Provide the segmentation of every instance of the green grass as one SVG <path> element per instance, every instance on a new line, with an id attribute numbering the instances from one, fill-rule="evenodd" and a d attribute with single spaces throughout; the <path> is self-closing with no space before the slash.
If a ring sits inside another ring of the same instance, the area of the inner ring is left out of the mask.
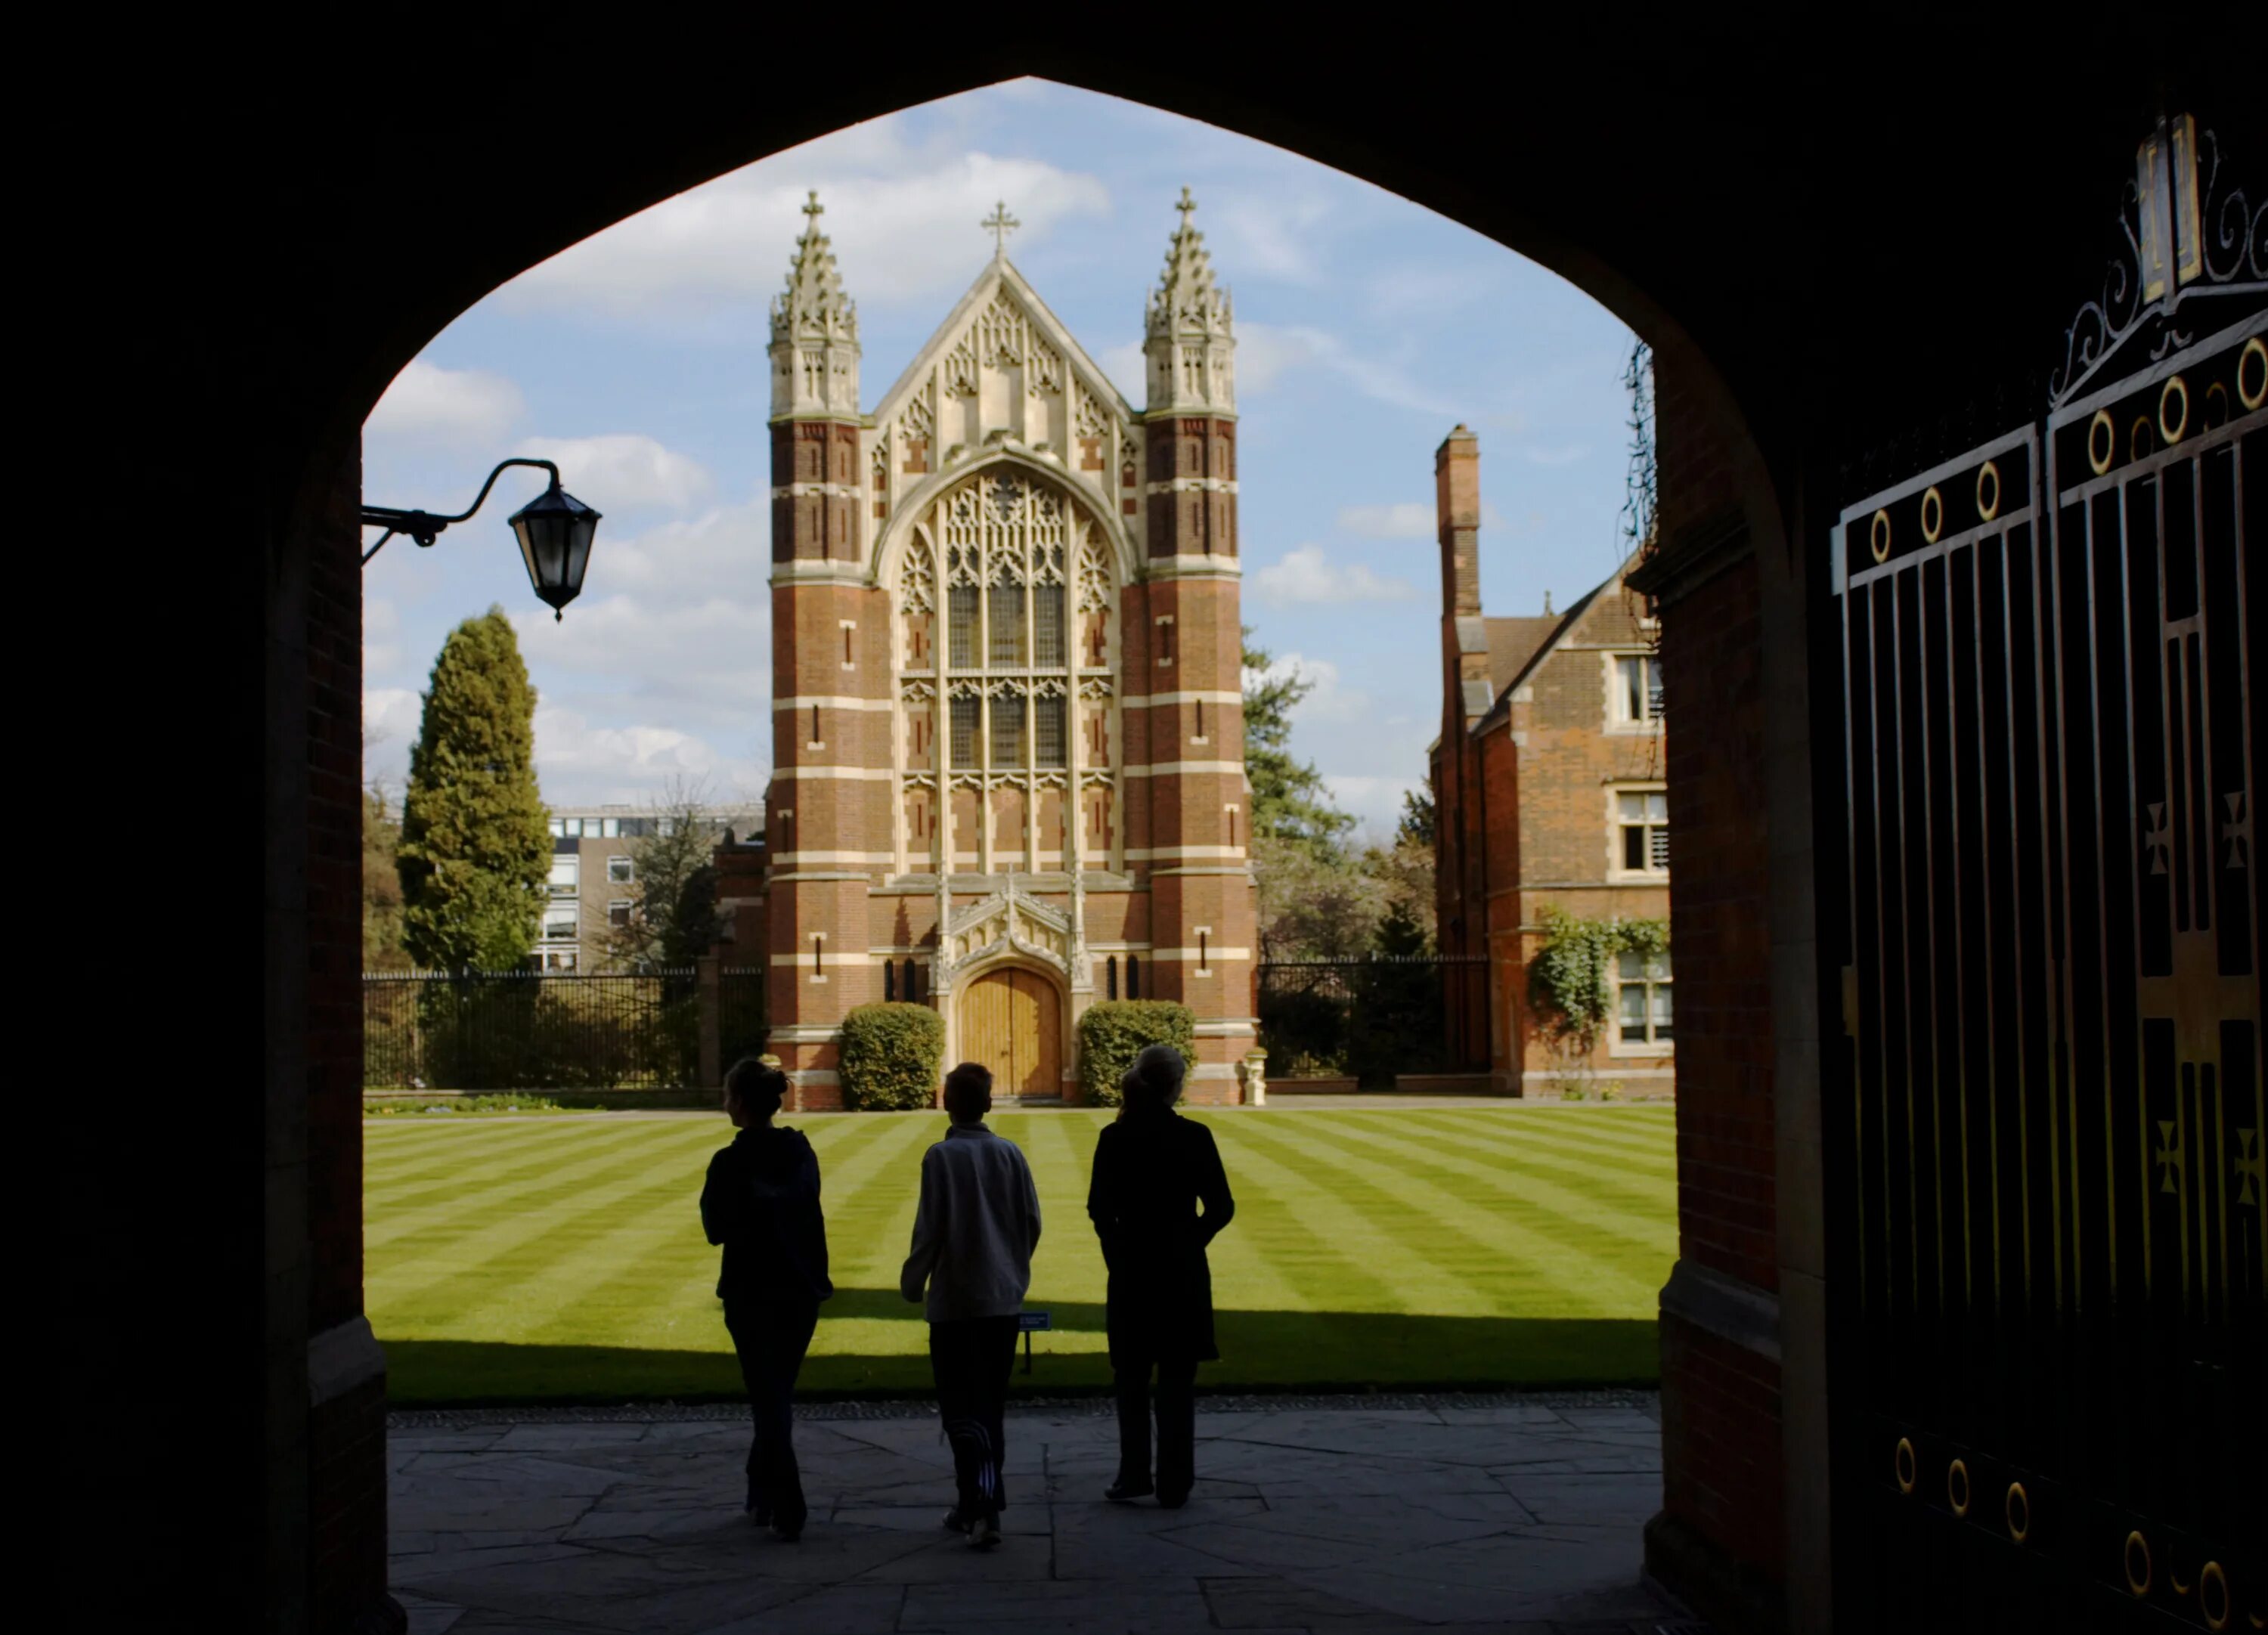
<path id="1" fill-rule="evenodd" d="M 1222 1359 L 1200 1372 L 1205 1388 L 1632 1384 L 1657 1378 L 1654 1313 L 1676 1248 L 1672 1113 L 1654 1106 L 1197 1112 L 1217 1134 L 1239 1211 L 1211 1254 Z M 366 1293 L 396 1403 L 693 1398 L 736 1395 L 740 1382 L 714 1294 L 718 1252 L 703 1241 L 696 1203 L 708 1157 L 731 1133 L 721 1116 L 391 1119 L 365 1125 Z M 945 1127 L 936 1113 L 788 1116 L 811 1137 L 821 1163 L 836 1296 L 826 1307 L 800 1384 L 810 1394 L 927 1392 L 929 1378 L 921 1309 L 898 1299 L 896 1278 L 910 1231 L 921 1153 Z M 1027 1306 L 1054 1315 L 1019 1387 L 1055 1392 L 1105 1387 L 1103 1269 L 1083 1204 L 1101 1111 L 998 1113 L 992 1125 L 1023 1148 L 1034 1168 L 1046 1224 Z"/>

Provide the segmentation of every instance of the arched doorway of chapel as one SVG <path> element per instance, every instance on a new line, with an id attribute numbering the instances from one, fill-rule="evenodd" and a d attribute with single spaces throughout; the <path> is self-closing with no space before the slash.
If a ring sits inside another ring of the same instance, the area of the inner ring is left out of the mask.
<path id="1" fill-rule="evenodd" d="M 1027 966 L 998 966 L 967 983 L 955 996 L 959 1059 L 978 1063 L 991 1071 L 995 1098 L 1052 1098 L 1063 1093 L 1063 1007 L 1057 985 L 1044 974 Z"/>

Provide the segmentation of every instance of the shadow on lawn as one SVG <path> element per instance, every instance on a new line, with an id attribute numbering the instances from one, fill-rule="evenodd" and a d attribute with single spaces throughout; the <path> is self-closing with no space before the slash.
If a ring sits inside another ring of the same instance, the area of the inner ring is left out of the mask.
<path id="1" fill-rule="evenodd" d="M 1220 1360 L 1200 1366 L 1199 1391 L 1539 1388 L 1655 1385 L 1660 1375 L 1656 1323 L 1642 1320 L 1451 1317 L 1394 1314 L 1231 1310 L 1216 1314 Z M 387 1338 L 389 1398 L 397 1406 L 589 1402 L 738 1400 L 742 1384 L 718 1315 L 714 1351 Z M 885 1319 L 919 1324 L 923 1310 L 891 1291 L 842 1288 L 822 1308 L 821 1325 L 799 1380 L 799 1396 L 806 1400 L 931 1396 L 925 1335 L 908 1331 L 903 1350 L 885 1353 L 827 1352 L 829 1320 Z M 1020 1351 L 1011 1385 L 1014 1395 L 1076 1396 L 1107 1391 L 1110 1372 L 1101 1349 L 1066 1351 L 1049 1348 L 1054 1334 L 1102 1334 L 1105 1308 L 1095 1303 L 1041 1301 L 1027 1307 L 1049 1313 L 1052 1330 L 1034 1336 L 1034 1370 L 1026 1374 Z"/>

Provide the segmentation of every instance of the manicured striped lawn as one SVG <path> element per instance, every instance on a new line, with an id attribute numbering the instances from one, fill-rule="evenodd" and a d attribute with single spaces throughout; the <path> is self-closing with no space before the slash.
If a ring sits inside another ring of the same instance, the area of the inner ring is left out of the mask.
<path id="1" fill-rule="evenodd" d="M 1239 1207 L 1211 1256 L 1222 1360 L 1200 1371 L 1203 1386 L 1387 1386 L 1637 1382 L 1656 1377 L 1655 1306 L 1675 1253 L 1673 1121 L 1668 1106 L 1506 1106 L 1431 1110 L 1241 1109 L 1196 1113 L 1216 1131 Z M 718 1252 L 703 1241 L 696 1202 L 708 1157 L 731 1133 L 720 1116 L 561 1116 L 366 1122 L 367 1310 L 388 1351 L 394 1401 L 685 1398 L 734 1394 L 739 1380 L 713 1293 Z M 910 1231 L 921 1152 L 945 1127 L 938 1114 L 791 1116 L 821 1155 L 835 1283 L 801 1383 L 814 1393 L 926 1391 L 929 1381 L 921 1309 L 898 1299 L 895 1278 Z M 1046 1222 L 1027 1308 L 1050 1311 L 1054 1330 L 1036 1337 L 1032 1389 L 1104 1386 L 1103 1267 L 1083 1209 L 1088 1167 L 1104 1112 L 1038 1110 L 996 1114 L 991 1123 L 1032 1161 Z"/>

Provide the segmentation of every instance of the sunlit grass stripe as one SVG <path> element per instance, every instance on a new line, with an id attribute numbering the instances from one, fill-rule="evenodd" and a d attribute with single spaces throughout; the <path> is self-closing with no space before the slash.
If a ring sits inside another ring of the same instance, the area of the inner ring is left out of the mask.
<path id="1" fill-rule="evenodd" d="M 1364 1326 L 1357 1320 L 1368 1314 L 1403 1311 L 1391 1288 L 1367 1269 L 1381 1263 L 1375 1255 L 1361 1260 L 1350 1252 L 1350 1234 L 1321 1230 L 1304 1198 L 1309 1191 L 1302 1177 L 1236 1138 L 1237 1119 L 1205 1119 L 1215 1135 L 1238 1206 L 1235 1219 L 1209 1250 L 1216 1310 L 1280 1311 L 1287 1344 L 1301 1350 L 1333 1352 L 1345 1348 Z M 1280 1301 L 1246 1295 L 1247 1289 L 1280 1289 L 1290 1297 Z"/>
<path id="2" fill-rule="evenodd" d="M 1363 1137 L 1373 1148 L 1398 1160 L 1406 1173 L 1425 1177 L 1468 1203 L 1489 1209 L 1492 1198 L 1561 1206 L 1569 1219 L 1580 1219 L 1575 1212 L 1587 1207 L 1597 1213 L 1597 1222 L 1586 1227 L 1588 1241 L 1594 1248 L 1600 1237 L 1618 1240 L 1643 1255 L 1674 1256 L 1677 1247 L 1675 1215 L 1664 1210 L 1660 1189 L 1624 1184 L 1610 1173 L 1592 1169 L 1573 1172 L 1592 1186 L 1568 1185 L 1560 1178 L 1571 1173 L 1561 1165 L 1532 1163 L 1510 1155 L 1494 1160 L 1482 1159 L 1384 1131 Z M 1350 1143 L 1358 1138 L 1352 1131 L 1329 1131 L 1326 1138 Z"/>
<path id="3" fill-rule="evenodd" d="M 1612 1311 L 1626 1311 L 1631 1302 L 1657 1293 L 1676 1252 L 1676 1221 L 1661 1219 L 1659 1197 L 1619 1204 L 1605 1197 L 1588 1199 L 1529 1177 L 1525 1184 L 1495 1175 L 1486 1164 L 1455 1160 L 1419 1143 L 1366 1143 L 1348 1131 L 1318 1131 L 1318 1140 L 1341 1153 L 1340 1163 L 1373 1167 L 1410 1187 L 1412 1204 L 1421 1202 L 1449 1230 L 1474 1213 L 1521 1222 L 1534 1234 L 1521 1253 L 1543 1280 L 1595 1307 L 1602 1299 Z M 1625 1225 L 1626 1210 L 1659 1225 Z M 1616 1279 L 1620 1288 L 1604 1289 L 1601 1279 Z"/>
<path id="4" fill-rule="evenodd" d="M 1545 1119 L 1524 1121 L 1515 1128 L 1482 1133 L 1419 1112 L 1391 1120 L 1396 1126 L 1436 1133 L 1447 1143 L 1462 1145 L 1517 1148 L 1548 1145 L 1560 1150 L 1596 1154 L 1616 1162 L 1674 1170 L 1675 1160 L 1674 1140 L 1668 1129 L 1637 1133 L 1633 1138 L 1597 1136 L 1572 1128 L 1554 1129 Z"/>
<path id="5" fill-rule="evenodd" d="M 705 1147 L 681 1213 L 665 1210 L 633 1214 L 615 1228 L 606 1241 L 613 1273 L 573 1292 L 554 1321 L 531 1328 L 526 1337 L 540 1343 L 568 1343 L 586 1339 L 590 1315 L 603 1312 L 624 1293 L 643 1293 L 643 1300 L 621 1302 L 625 1311 L 644 1307 L 648 1341 L 674 1347 L 689 1341 L 701 1350 L 725 1344 L 714 1292 L 722 1251 L 708 1243 L 699 1220 L 698 1198 L 711 1153 L 728 1145 L 733 1129 L 721 1118 L 703 1128 Z M 888 1153 L 885 1131 L 872 1129 L 832 1140 L 821 1160 L 823 1203 L 831 1170 L 836 1185 L 857 1196 Z M 601 1333 L 621 1333 L 619 1326 L 601 1329 Z"/>
<path id="6" fill-rule="evenodd" d="M 506 1162 L 523 1155 L 577 1146 L 596 1134 L 618 1135 L 636 1127 L 626 1124 L 592 1123 L 578 1128 L 516 1125 L 497 1137 L 485 1131 L 453 1143 L 443 1138 L 419 1142 L 408 1151 L 398 1142 L 365 1142 L 365 1199 L 397 1198 L 439 1177 L 461 1175 L 468 1167 L 484 1162 Z M 488 1121 L 467 1118 L 468 1125 Z"/>
<path id="7" fill-rule="evenodd" d="M 395 1282 L 400 1273 L 372 1281 L 391 1304 L 448 1302 L 453 1285 L 478 1285 L 494 1267 L 511 1266 L 526 1272 L 525 1257 L 545 1266 L 597 1234 L 600 1225 L 625 1207 L 666 1208 L 679 1199 L 687 1211 L 695 1212 L 706 1155 L 689 1131 L 664 1150 L 614 1153 L 555 1171 L 547 1185 L 514 1188 L 507 1195 L 483 1194 L 478 1207 L 420 1211 L 414 1219 L 419 1230 L 405 1234 L 385 1258 L 394 1264 L 441 1262 L 443 1269 L 414 1282 Z M 414 1242 L 423 1248 L 403 1253 Z"/>
<path id="8" fill-rule="evenodd" d="M 699 1146 L 688 1131 L 637 1132 L 592 1131 L 588 1139 L 563 1149 L 546 1145 L 534 1153 L 488 1155 L 446 1178 L 435 1178 L 402 1191 L 380 1190 L 365 1200 L 366 1244 L 394 1243 L 464 1219 L 519 1209 L 538 1210 L 589 1183 L 602 1183 L 626 1170 L 661 1165 L 674 1168 Z"/>
<path id="9" fill-rule="evenodd" d="M 1668 1234 L 1669 1253 L 1675 1250 L 1675 1219 L 1662 1208 L 1663 1191 L 1611 1171 L 1576 1170 L 1550 1159 L 1527 1159 L 1514 1153 L 1480 1159 L 1388 1133 L 1365 1139 L 1351 1131 L 1319 1131 L 1320 1138 L 1365 1158 L 1375 1151 L 1392 1153 L 1391 1164 L 1414 1175 L 1421 1173 L 1485 1209 L 1495 1197 L 1549 1210 L 1578 1226 L 1587 1244 L 1600 1237 L 1618 1238 L 1651 1253 L 1658 1245 L 1657 1231 Z"/>
<path id="10" fill-rule="evenodd" d="M 1395 1308 L 1438 1315 L 1609 1315 L 1618 1307 L 1603 1290 L 1580 1234 L 1540 1231 L 1516 1218 L 1520 1211 L 1488 1211 L 1488 1217 L 1508 1230 L 1511 1243 L 1479 1237 L 1464 1228 L 1473 1212 L 1424 1186 L 1410 1186 L 1409 1175 L 1324 1141 L 1322 1126 L 1307 1121 L 1260 1123 L 1255 1120 L 1254 1145 L 1274 1145 L 1330 1174 L 1324 1189 L 1365 1219 L 1378 1222 L 1398 1250 L 1381 1263 L 1394 1267 L 1411 1296 L 1427 1288 L 1454 1288 L 1456 1298 L 1438 1296 L 1422 1305 L 1406 1296 Z"/>
<path id="11" fill-rule="evenodd" d="M 534 1131 L 507 1146 L 492 1146 L 475 1153 L 460 1153 L 453 1168 L 423 1164 L 404 1180 L 387 1179 L 365 1187 L 365 1204 L 380 1204 L 391 1213 L 414 1212 L 436 1204 L 452 1208 L 478 1201 L 465 1190 L 476 1186 L 485 1196 L 504 1196 L 523 1184 L 539 1183 L 564 1166 L 586 1170 L 593 1164 L 614 1164 L 634 1153 L 673 1153 L 697 1144 L 693 1126 L 617 1125 L 583 1128 L 572 1140 L 556 1140 Z"/>
<path id="12" fill-rule="evenodd" d="M 1387 1122 L 1350 1127 L 1378 1138 L 1417 1143 L 1422 1151 L 1493 1162 L 1527 1174 L 1565 1175 L 1624 1194 L 1630 1207 L 1644 1209 L 1659 1197 L 1662 1185 L 1674 1180 L 1674 1168 L 1656 1167 L 1631 1158 L 1553 1142 L 1485 1143 L 1444 1140 Z"/>
<path id="13" fill-rule="evenodd" d="M 1280 1145 L 1253 1139 L 1242 1120 L 1206 1120 L 1213 1129 L 1231 1187 L 1239 1200 L 1238 1218 L 1226 1234 L 1217 1240 L 1216 1263 L 1246 1247 L 1264 1256 L 1307 1305 L 1359 1312 L 1404 1311 L 1398 1245 L 1388 1226 L 1366 1211 L 1342 1206 L 1347 1200 L 1320 1193 L 1309 1177 L 1283 1160 Z"/>
<path id="14" fill-rule="evenodd" d="M 838 1287 L 894 1288 L 917 1201 L 919 1153 L 942 1133 L 942 1119 L 908 1117 L 878 1121 L 874 1138 L 852 1153 L 828 1163 L 823 1156 L 822 1204 L 827 1222 L 832 1279 Z"/>
<path id="15" fill-rule="evenodd" d="M 512 1314 L 531 1309 L 549 1316 L 613 1264 L 627 1244 L 658 1234 L 689 1246 L 701 1242 L 696 1206 L 703 1158 L 689 1153 L 687 1163 L 659 1173 L 647 1166 L 632 1180 L 552 1199 L 547 1206 L 490 1223 L 460 1241 L 455 1263 L 411 1289 L 388 1288 L 385 1303 L 391 1311 L 479 1309 L 483 1327 L 500 1338 L 520 1338 L 529 1325 L 512 1322 Z"/>
<path id="16" fill-rule="evenodd" d="M 1361 1114 L 1349 1123 L 1356 1130 L 1373 1130 L 1460 1151 L 1550 1158 L 1590 1170 L 1631 1177 L 1653 1189 L 1677 1173 L 1675 1152 L 1647 1152 L 1640 1147 L 1614 1147 L 1593 1141 L 1571 1141 L 1564 1136 L 1536 1136 L 1522 1131 L 1510 1136 L 1480 1136 L 1384 1114 Z"/>

